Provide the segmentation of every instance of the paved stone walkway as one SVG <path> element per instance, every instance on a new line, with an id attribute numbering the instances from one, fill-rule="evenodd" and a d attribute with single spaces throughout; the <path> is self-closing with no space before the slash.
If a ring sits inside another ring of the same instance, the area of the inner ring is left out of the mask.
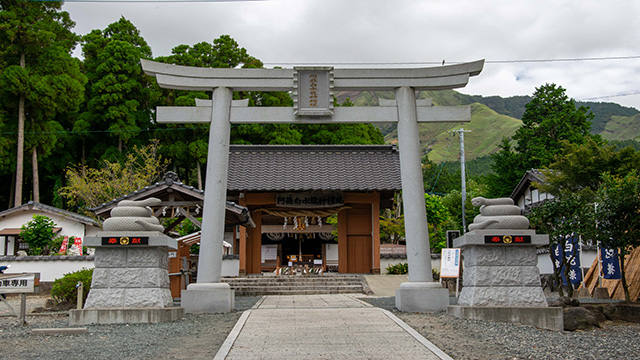
<path id="1" fill-rule="evenodd" d="M 266 296 L 252 309 L 244 313 L 214 359 L 242 360 L 247 359 L 424 359 L 430 360 L 452 359 L 391 313 L 385 310 L 376 308 L 349 295 L 294 295 L 290 296 Z"/>

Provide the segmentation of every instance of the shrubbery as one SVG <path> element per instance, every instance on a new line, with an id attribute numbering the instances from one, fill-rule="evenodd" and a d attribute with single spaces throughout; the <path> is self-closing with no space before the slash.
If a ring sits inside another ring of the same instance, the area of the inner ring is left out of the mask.
<path id="1" fill-rule="evenodd" d="M 59 303 L 66 301 L 74 304 L 77 300 L 77 290 L 76 286 L 79 280 L 83 283 L 83 303 L 85 302 L 91 286 L 92 277 L 93 273 L 93 269 L 86 269 L 84 268 L 75 272 L 65 274 L 62 278 L 56 279 L 53 284 L 51 292 L 52 297 Z"/>
<path id="2" fill-rule="evenodd" d="M 396 264 L 387 266 L 386 270 L 388 274 L 392 275 L 396 275 L 407 274 L 408 272 L 408 263 L 400 263 Z"/>

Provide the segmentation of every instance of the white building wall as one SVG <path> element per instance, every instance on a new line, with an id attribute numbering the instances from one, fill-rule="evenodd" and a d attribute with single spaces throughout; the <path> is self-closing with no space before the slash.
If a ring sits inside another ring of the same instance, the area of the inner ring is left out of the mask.
<path id="1" fill-rule="evenodd" d="M 78 257 L 82 260 L 68 260 L 61 256 L 46 256 L 47 260 L 42 260 L 43 257 L 37 256 L 30 259 L 23 257 L 17 258 L 15 257 L 11 260 L 0 260 L 0 265 L 10 265 L 9 269 L 5 271 L 5 274 L 20 273 L 40 273 L 40 281 L 45 282 L 52 282 L 68 273 L 74 272 L 85 268 L 89 269 L 94 267 L 94 262 L 92 257 Z"/>
<path id="2" fill-rule="evenodd" d="M 553 265 L 549 253 L 544 253 L 542 254 L 538 254 L 538 265 L 537 265 L 541 275 L 548 274 L 553 274 Z M 589 250 L 583 249 L 581 257 L 581 268 L 585 269 L 584 273 L 586 274 L 596 258 L 597 254 L 597 250 Z"/>

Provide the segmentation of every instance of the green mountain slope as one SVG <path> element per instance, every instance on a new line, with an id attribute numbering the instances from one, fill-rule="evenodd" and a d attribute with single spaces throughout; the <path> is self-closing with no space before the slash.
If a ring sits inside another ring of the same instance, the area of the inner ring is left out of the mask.
<path id="1" fill-rule="evenodd" d="M 628 140 L 638 140 L 640 137 L 640 114 L 633 116 L 611 116 L 611 120 L 606 123 L 604 130 L 599 133 L 604 139 L 621 141 Z"/>
<path id="2" fill-rule="evenodd" d="M 454 136 L 452 131 L 462 128 L 472 131 L 465 134 L 465 158 L 470 159 L 485 156 L 497 150 L 497 146 L 501 143 L 502 137 L 511 137 L 522 124 L 520 120 L 504 115 L 499 114 L 482 104 L 474 103 L 471 107 L 471 123 L 424 124 L 420 124 L 420 137 L 423 153 L 428 154 L 429 159 L 436 162 L 453 160 L 459 158 L 459 138 Z M 395 129 L 384 137 L 388 143 L 397 143 L 397 134 Z"/>

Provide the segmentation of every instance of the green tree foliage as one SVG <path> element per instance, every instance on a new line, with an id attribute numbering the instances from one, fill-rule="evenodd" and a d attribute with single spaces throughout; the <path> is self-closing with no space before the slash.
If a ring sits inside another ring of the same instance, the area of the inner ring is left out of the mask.
<path id="1" fill-rule="evenodd" d="M 398 244 L 401 240 L 404 241 L 405 236 L 404 219 L 404 215 L 402 214 L 401 195 L 400 193 L 396 193 L 393 200 L 393 204 L 392 208 L 388 208 L 383 210 L 380 216 L 380 233 L 381 241 L 387 243 Z"/>
<path id="2" fill-rule="evenodd" d="M 626 140 L 622 141 L 609 141 L 609 144 L 614 145 L 619 151 L 619 149 L 623 149 L 627 147 L 630 147 L 637 151 L 640 151 L 640 143 L 639 141 L 631 140 Z"/>
<path id="3" fill-rule="evenodd" d="M 594 196 L 602 181 L 602 174 L 606 173 L 617 176 L 623 176 L 636 169 L 640 169 L 640 153 L 629 146 L 616 152 L 616 147 L 596 140 L 592 138 L 581 144 L 574 144 L 566 142 L 562 154 L 556 157 L 556 161 L 549 165 L 549 170 L 544 172 L 546 178 L 544 184 L 539 184 L 540 190 L 556 195 L 560 195 L 581 192 L 586 192 L 585 196 Z"/>
<path id="4" fill-rule="evenodd" d="M 468 231 L 462 227 L 462 193 L 458 190 L 453 190 L 442 197 L 442 203 L 448 210 L 451 215 L 451 222 L 446 230 L 459 230 L 463 232 Z M 481 182 L 472 179 L 467 181 L 467 191 L 465 205 L 465 222 L 467 226 L 473 222 L 474 217 L 480 214 L 480 208 L 472 205 L 471 200 L 475 197 L 482 197 L 486 196 L 487 189 L 487 185 Z"/>
<path id="5" fill-rule="evenodd" d="M 49 217 L 42 215 L 34 214 L 32 220 L 21 227 L 20 237 L 29 245 L 29 255 L 48 255 L 51 248 L 54 233 L 53 229 L 56 224 Z"/>
<path id="6" fill-rule="evenodd" d="M 565 89 L 554 84 L 546 84 L 535 90 L 532 101 L 526 105 L 526 109 L 522 117 L 523 125 L 518 129 L 513 137 L 515 144 L 511 144 L 509 140 L 504 139 L 500 151 L 493 156 L 495 162 L 493 167 L 494 173 L 488 177 L 490 184 L 490 195 L 498 197 L 508 196 L 528 169 L 545 167 L 553 161 L 555 156 L 561 153 L 563 149 L 563 141 L 575 144 L 583 144 L 590 136 L 590 120 L 594 117 L 588 108 L 582 107 L 576 108 L 575 101 L 566 96 Z"/>
<path id="7" fill-rule="evenodd" d="M 625 256 L 640 245 L 640 175 L 636 169 L 623 176 L 619 176 L 608 174 L 604 174 L 602 184 L 598 190 L 598 204 L 595 216 L 597 224 L 596 238 L 600 241 L 602 247 L 612 249 L 618 249 L 625 298 L 627 302 L 631 301 L 625 271 Z"/>
<path id="8" fill-rule="evenodd" d="M 442 248 L 446 247 L 446 230 L 451 229 L 454 225 L 451 216 L 441 197 L 436 195 L 425 194 L 426 212 L 427 217 L 430 248 L 434 253 L 439 253 Z M 394 205 L 392 209 L 388 209 L 380 216 L 381 236 L 382 241 L 392 243 L 397 243 L 404 240 L 405 235 L 404 216 L 401 211 L 400 194 L 394 201 Z"/>
<path id="9" fill-rule="evenodd" d="M 588 198 L 583 197 L 578 194 L 567 194 L 562 197 L 557 197 L 551 201 L 545 201 L 541 206 L 534 208 L 530 215 L 528 215 L 531 228 L 537 230 L 538 233 L 548 234 L 550 242 L 549 245 L 551 260 L 553 265 L 556 282 L 561 278 L 561 273 L 559 273 L 564 265 L 564 277 L 569 280 L 570 265 L 572 258 L 562 257 L 562 264 L 556 264 L 553 257 L 554 245 L 559 245 L 563 250 L 570 238 L 582 235 L 589 236 L 592 232 L 593 221 L 590 210 L 594 207 L 588 203 Z M 573 293 L 573 288 L 569 285 L 566 289 L 570 297 Z M 563 296 L 563 287 L 558 283 L 560 295 Z"/>
<path id="10" fill-rule="evenodd" d="M 134 146 L 126 155 L 122 162 L 103 160 L 101 168 L 89 168 L 85 166 L 79 166 L 67 169 L 66 173 L 67 185 L 59 190 L 60 195 L 67 200 L 67 204 L 77 212 L 90 216 L 93 214 L 87 210 L 101 204 L 143 188 L 159 180 L 168 163 L 160 157 L 156 150 L 156 144 L 154 143 L 142 148 Z"/>
<path id="11" fill-rule="evenodd" d="M 446 247 L 446 230 L 449 230 L 453 225 L 450 213 L 445 205 L 443 204 L 442 197 L 435 195 L 425 194 L 426 211 L 427 217 L 429 236 L 430 246 L 432 253 L 440 253 L 441 249 Z"/>
<path id="12" fill-rule="evenodd" d="M 87 102 L 85 110 L 74 126 L 74 130 L 83 134 L 80 143 L 83 149 L 90 142 L 99 146 L 93 146 L 89 156 L 99 160 L 110 154 L 118 155 L 126 144 L 139 136 L 142 130 L 147 129 L 151 123 L 151 110 L 150 105 L 151 91 L 149 79 L 143 73 L 140 64 L 140 59 L 151 59 L 151 49 L 140 35 L 139 30 L 129 21 L 122 17 L 118 21 L 107 26 L 105 30 L 94 30 L 83 37 L 84 68 L 89 80 L 86 89 Z M 104 132 L 116 141 L 111 144 L 105 141 Z"/>
<path id="13" fill-rule="evenodd" d="M 11 118 L 9 129 L 17 133 L 16 152 L 16 183 L 14 204 L 22 204 L 23 166 L 25 150 L 31 152 L 34 193 L 35 200 L 39 201 L 38 157 L 44 158 L 52 154 L 55 143 L 64 138 L 60 115 L 75 112 L 83 99 L 82 87 L 86 80 L 79 70 L 79 62 L 69 55 L 79 39 L 70 29 L 75 25 L 66 12 L 60 10 L 61 2 L 37 2 L 17 0 L 0 1 L 0 74 L 0 119 L 0 126 Z M 7 147 L 7 141 L 0 141 L 0 147 Z M 0 162 L 6 172 L 7 160 Z M 31 135 L 25 138 L 25 131 Z"/>

